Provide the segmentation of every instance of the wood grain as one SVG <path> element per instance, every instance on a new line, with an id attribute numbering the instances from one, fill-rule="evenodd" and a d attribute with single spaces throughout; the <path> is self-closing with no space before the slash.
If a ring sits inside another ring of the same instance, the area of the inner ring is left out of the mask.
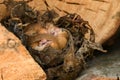
<path id="1" fill-rule="evenodd" d="M 107 40 L 112 36 L 114 35 L 119 26 L 120 22 L 120 0 L 47 0 L 47 2 L 50 7 L 50 9 L 55 9 L 61 16 L 66 14 L 63 12 L 61 12 L 54 7 L 56 7 L 62 10 L 64 10 L 70 13 L 77 13 L 85 20 L 89 22 L 89 23 L 93 28 L 95 32 L 96 40 L 96 42 L 103 43 Z M 43 1 L 44 0 L 34 0 L 30 2 L 29 5 L 37 10 L 39 10 L 41 12 L 47 9 L 46 8 L 46 7 Z M 5 11 L 6 13 L 5 7 L 2 5 L 0 5 L 1 12 L 0 15 L 0 19 L 4 17 L 5 15 Z M 69 4 L 72 3 L 77 3 L 77 5 L 75 4 Z M 1 0 L 0 0 L 1 3 L 3 1 Z M 18 1 L 20 0 L 16 0 Z"/>
<path id="2" fill-rule="evenodd" d="M 51 9 L 57 9 L 54 7 L 58 7 L 59 9 L 67 11 L 71 13 L 76 13 L 80 14 L 83 19 L 89 22 L 89 23 L 93 28 L 95 32 L 96 40 L 96 42 L 103 43 L 107 40 L 114 34 L 115 34 L 115 33 L 119 26 L 120 22 L 119 19 L 120 21 L 120 0 L 63 0 L 63 2 L 58 0 L 47 0 L 48 4 L 49 4 Z M 29 4 L 31 5 L 31 6 L 36 8 L 38 10 L 45 10 L 46 8 L 46 7 L 42 0 L 35 0 Z M 68 3 L 74 3 L 72 2 L 77 3 L 79 3 L 79 5 L 67 4 Z M 60 12 L 57 10 L 60 15 L 64 15 L 64 13 L 62 12 Z"/>
<path id="3" fill-rule="evenodd" d="M 0 35 L 1 33 L 0 38 L 0 80 L 46 80 L 46 75 L 42 69 L 33 59 L 30 55 L 29 53 L 21 43 L 21 41 L 10 32 L 7 30 L 0 24 Z"/>

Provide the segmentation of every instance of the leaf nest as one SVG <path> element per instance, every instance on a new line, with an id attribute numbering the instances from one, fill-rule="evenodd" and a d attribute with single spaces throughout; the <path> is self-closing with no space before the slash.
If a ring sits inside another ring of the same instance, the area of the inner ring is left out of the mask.
<path id="1" fill-rule="evenodd" d="M 45 71 L 49 80 L 55 80 L 53 79 L 60 80 L 71 80 L 77 77 L 80 72 L 83 68 L 85 68 L 86 61 L 85 60 L 89 57 L 93 55 L 93 52 L 95 49 L 103 52 L 106 52 L 99 43 L 95 43 L 95 36 L 94 32 L 92 28 L 87 21 L 84 21 L 81 17 L 81 16 L 76 13 L 72 13 L 64 12 L 67 14 L 63 16 L 59 16 L 59 15 L 56 11 L 52 9 L 48 9 L 42 13 L 33 9 L 29 6 L 26 4 L 30 1 L 20 1 L 6 0 L 2 3 L 6 5 L 8 11 L 8 15 L 1 20 L 1 22 L 8 30 L 12 32 L 19 38 L 29 51 L 32 56 L 42 67 Z"/>

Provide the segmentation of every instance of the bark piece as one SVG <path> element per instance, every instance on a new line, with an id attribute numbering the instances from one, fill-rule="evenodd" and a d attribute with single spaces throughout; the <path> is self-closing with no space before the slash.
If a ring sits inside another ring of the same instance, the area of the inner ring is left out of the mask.
<path id="1" fill-rule="evenodd" d="M 1 20 L 1 19 L 7 15 L 7 13 L 5 5 L 1 4 L 0 5 L 0 22 Z M 1 0 L 0 1 L 1 3 Z"/>
<path id="2" fill-rule="evenodd" d="M 0 38 L 0 77 L 1 75 L 0 80 L 44 80 L 46 79 L 46 75 L 42 69 L 33 59 L 30 55 L 29 53 L 21 43 L 19 39 L 15 37 L 12 33 L 8 31 L 0 24 L 0 35 L 1 33 Z"/>

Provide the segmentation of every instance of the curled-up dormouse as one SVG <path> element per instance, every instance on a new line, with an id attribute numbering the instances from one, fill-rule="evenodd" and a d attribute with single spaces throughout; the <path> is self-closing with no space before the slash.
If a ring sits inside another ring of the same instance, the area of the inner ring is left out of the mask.
<path id="1" fill-rule="evenodd" d="M 8 30 L 12 31 L 16 36 L 20 38 L 21 41 L 27 43 L 25 44 L 24 44 L 29 51 L 32 56 L 42 67 L 46 73 L 47 75 L 47 80 L 71 80 L 75 79 L 80 72 L 84 66 L 86 61 L 86 58 L 92 55 L 95 49 L 103 52 L 107 51 L 103 50 L 101 45 L 97 43 L 95 43 L 95 36 L 94 32 L 92 28 L 87 21 L 84 21 L 81 17 L 81 16 L 76 13 L 70 14 L 72 13 L 66 12 L 67 14 L 63 16 L 60 17 L 58 13 L 54 10 L 53 9 L 48 9 L 48 7 L 50 8 L 49 3 L 48 5 L 47 0 L 43 0 L 47 7 L 47 10 L 44 11 L 43 14 L 39 14 L 39 12 L 31 8 L 27 3 L 32 0 L 26 1 L 24 1 L 4 0 L 2 4 L 3 4 L 7 7 L 8 13 L 5 18 L 2 19 L 1 22 Z M 71 3 L 74 4 L 76 3 Z"/>

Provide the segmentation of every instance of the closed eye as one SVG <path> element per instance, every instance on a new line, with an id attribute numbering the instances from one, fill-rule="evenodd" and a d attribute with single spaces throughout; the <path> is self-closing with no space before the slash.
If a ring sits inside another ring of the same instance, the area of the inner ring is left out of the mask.
<path id="1" fill-rule="evenodd" d="M 43 45 L 44 45 L 48 42 L 44 42 L 42 43 L 40 44 Z"/>

